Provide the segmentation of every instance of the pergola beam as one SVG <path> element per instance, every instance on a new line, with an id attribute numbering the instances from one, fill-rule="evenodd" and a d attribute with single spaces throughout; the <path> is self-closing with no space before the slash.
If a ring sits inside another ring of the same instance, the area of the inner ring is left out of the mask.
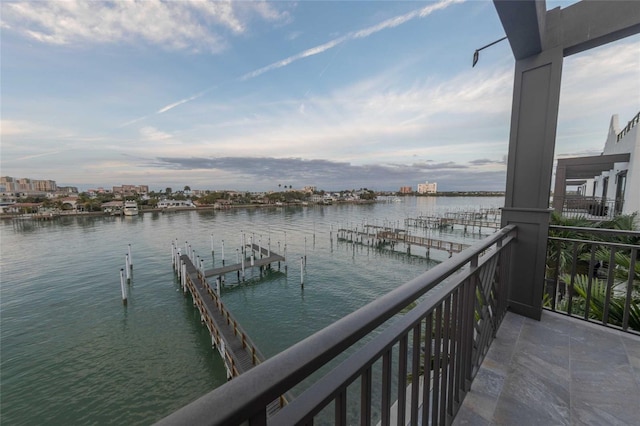
<path id="1" fill-rule="evenodd" d="M 554 26 L 548 29 L 547 37 L 557 39 L 558 28 L 561 28 L 559 42 L 565 57 L 577 53 L 615 41 L 631 35 L 640 33 L 640 2 L 636 1 L 582 1 L 560 10 L 560 26 Z"/>

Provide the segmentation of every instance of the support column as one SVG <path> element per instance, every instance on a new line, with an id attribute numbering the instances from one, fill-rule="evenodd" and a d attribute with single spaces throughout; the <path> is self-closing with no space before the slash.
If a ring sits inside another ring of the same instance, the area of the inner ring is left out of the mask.
<path id="1" fill-rule="evenodd" d="M 502 215 L 502 226 L 515 223 L 518 228 L 518 238 L 511 264 L 511 278 L 508 295 L 510 309 L 519 314 L 539 320 L 541 316 L 547 240 L 550 214 L 549 201 L 558 111 L 563 55 L 562 48 L 554 48 L 516 61 L 511 124 L 505 205 Z"/>
<path id="2" fill-rule="evenodd" d="M 554 187 L 553 202 L 553 209 L 558 213 L 562 213 L 566 196 L 566 166 L 559 161 L 556 168 L 556 174 Z"/>

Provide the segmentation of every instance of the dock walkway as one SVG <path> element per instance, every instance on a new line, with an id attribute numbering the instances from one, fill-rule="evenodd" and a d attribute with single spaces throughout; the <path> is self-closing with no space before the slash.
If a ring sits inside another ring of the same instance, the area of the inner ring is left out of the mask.
<path id="1" fill-rule="evenodd" d="M 206 278 L 217 276 L 223 276 L 228 273 L 235 272 L 239 272 L 252 267 L 259 267 L 261 272 L 266 267 L 268 268 L 272 263 L 284 261 L 286 258 L 256 244 L 247 244 L 248 251 L 259 252 L 261 257 L 253 259 L 253 262 L 250 260 L 207 270 L 203 273 Z M 243 256 L 247 256 L 244 253 Z"/>
<path id="2" fill-rule="evenodd" d="M 387 245 L 394 247 L 396 243 L 404 243 L 407 248 L 409 254 L 411 245 L 425 247 L 428 253 L 430 249 L 442 250 L 448 252 L 450 256 L 454 253 L 458 253 L 469 247 L 469 245 L 430 238 L 408 235 L 405 230 L 393 228 L 370 225 L 363 225 L 361 230 L 356 229 L 354 230 L 344 228 L 338 229 L 338 237 L 344 240 L 361 244 L 380 247 Z"/>
<path id="3" fill-rule="evenodd" d="M 266 360 L 250 339 L 247 334 L 224 305 L 217 293 L 209 284 L 204 276 L 200 273 L 187 255 L 181 255 L 179 259 L 183 267 L 183 275 L 181 279 L 183 290 L 191 293 L 194 305 L 198 308 L 202 321 L 207 327 L 212 338 L 212 345 L 217 348 L 225 364 L 228 380 L 238 376 Z M 268 409 L 269 415 L 277 412 L 286 402 L 284 395 L 270 404 Z"/>

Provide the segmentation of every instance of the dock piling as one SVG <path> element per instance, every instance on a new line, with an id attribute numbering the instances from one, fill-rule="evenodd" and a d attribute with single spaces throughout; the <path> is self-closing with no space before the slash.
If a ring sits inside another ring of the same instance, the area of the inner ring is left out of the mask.
<path id="1" fill-rule="evenodd" d="M 131 244 L 128 244 L 128 249 L 129 263 L 130 269 L 133 269 L 133 264 L 131 248 Z"/>
<path id="2" fill-rule="evenodd" d="M 124 270 L 122 267 L 120 270 L 120 278 L 121 286 L 122 300 L 124 305 L 127 305 L 127 298 L 128 300 L 127 289 L 125 283 L 125 275 Z"/>
<path id="3" fill-rule="evenodd" d="M 130 284 L 131 282 L 131 271 L 128 254 L 126 254 L 125 257 L 125 270 L 127 283 Z"/>

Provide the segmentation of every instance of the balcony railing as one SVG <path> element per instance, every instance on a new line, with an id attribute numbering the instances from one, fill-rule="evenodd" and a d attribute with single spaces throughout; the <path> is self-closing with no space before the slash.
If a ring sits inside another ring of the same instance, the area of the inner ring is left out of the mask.
<path id="1" fill-rule="evenodd" d="M 317 417 L 338 424 L 358 423 L 368 425 L 380 421 L 387 425 L 393 417 L 399 424 L 418 423 L 424 416 L 433 425 L 449 423 L 457 411 L 471 384 L 505 313 L 510 259 L 516 228 L 510 225 L 457 255 L 291 347 L 160 421 L 162 425 L 187 424 L 191 425 L 278 424 L 312 424 Z M 267 418 L 267 405 L 303 381 L 313 381 L 319 374 L 324 374 L 290 403 L 272 417 Z M 328 373 L 324 373 L 346 351 L 352 354 Z"/>
<path id="2" fill-rule="evenodd" d="M 563 204 L 562 215 L 566 217 L 575 218 L 588 218 L 600 220 L 605 219 L 611 219 L 617 214 L 621 213 L 624 200 L 620 199 L 609 199 L 598 197 L 572 196 L 567 196 Z"/>
<path id="3" fill-rule="evenodd" d="M 551 226 L 548 239 L 544 307 L 551 310 L 636 334 L 640 334 L 640 260 L 638 254 L 640 247 L 640 232 L 576 227 Z"/>

